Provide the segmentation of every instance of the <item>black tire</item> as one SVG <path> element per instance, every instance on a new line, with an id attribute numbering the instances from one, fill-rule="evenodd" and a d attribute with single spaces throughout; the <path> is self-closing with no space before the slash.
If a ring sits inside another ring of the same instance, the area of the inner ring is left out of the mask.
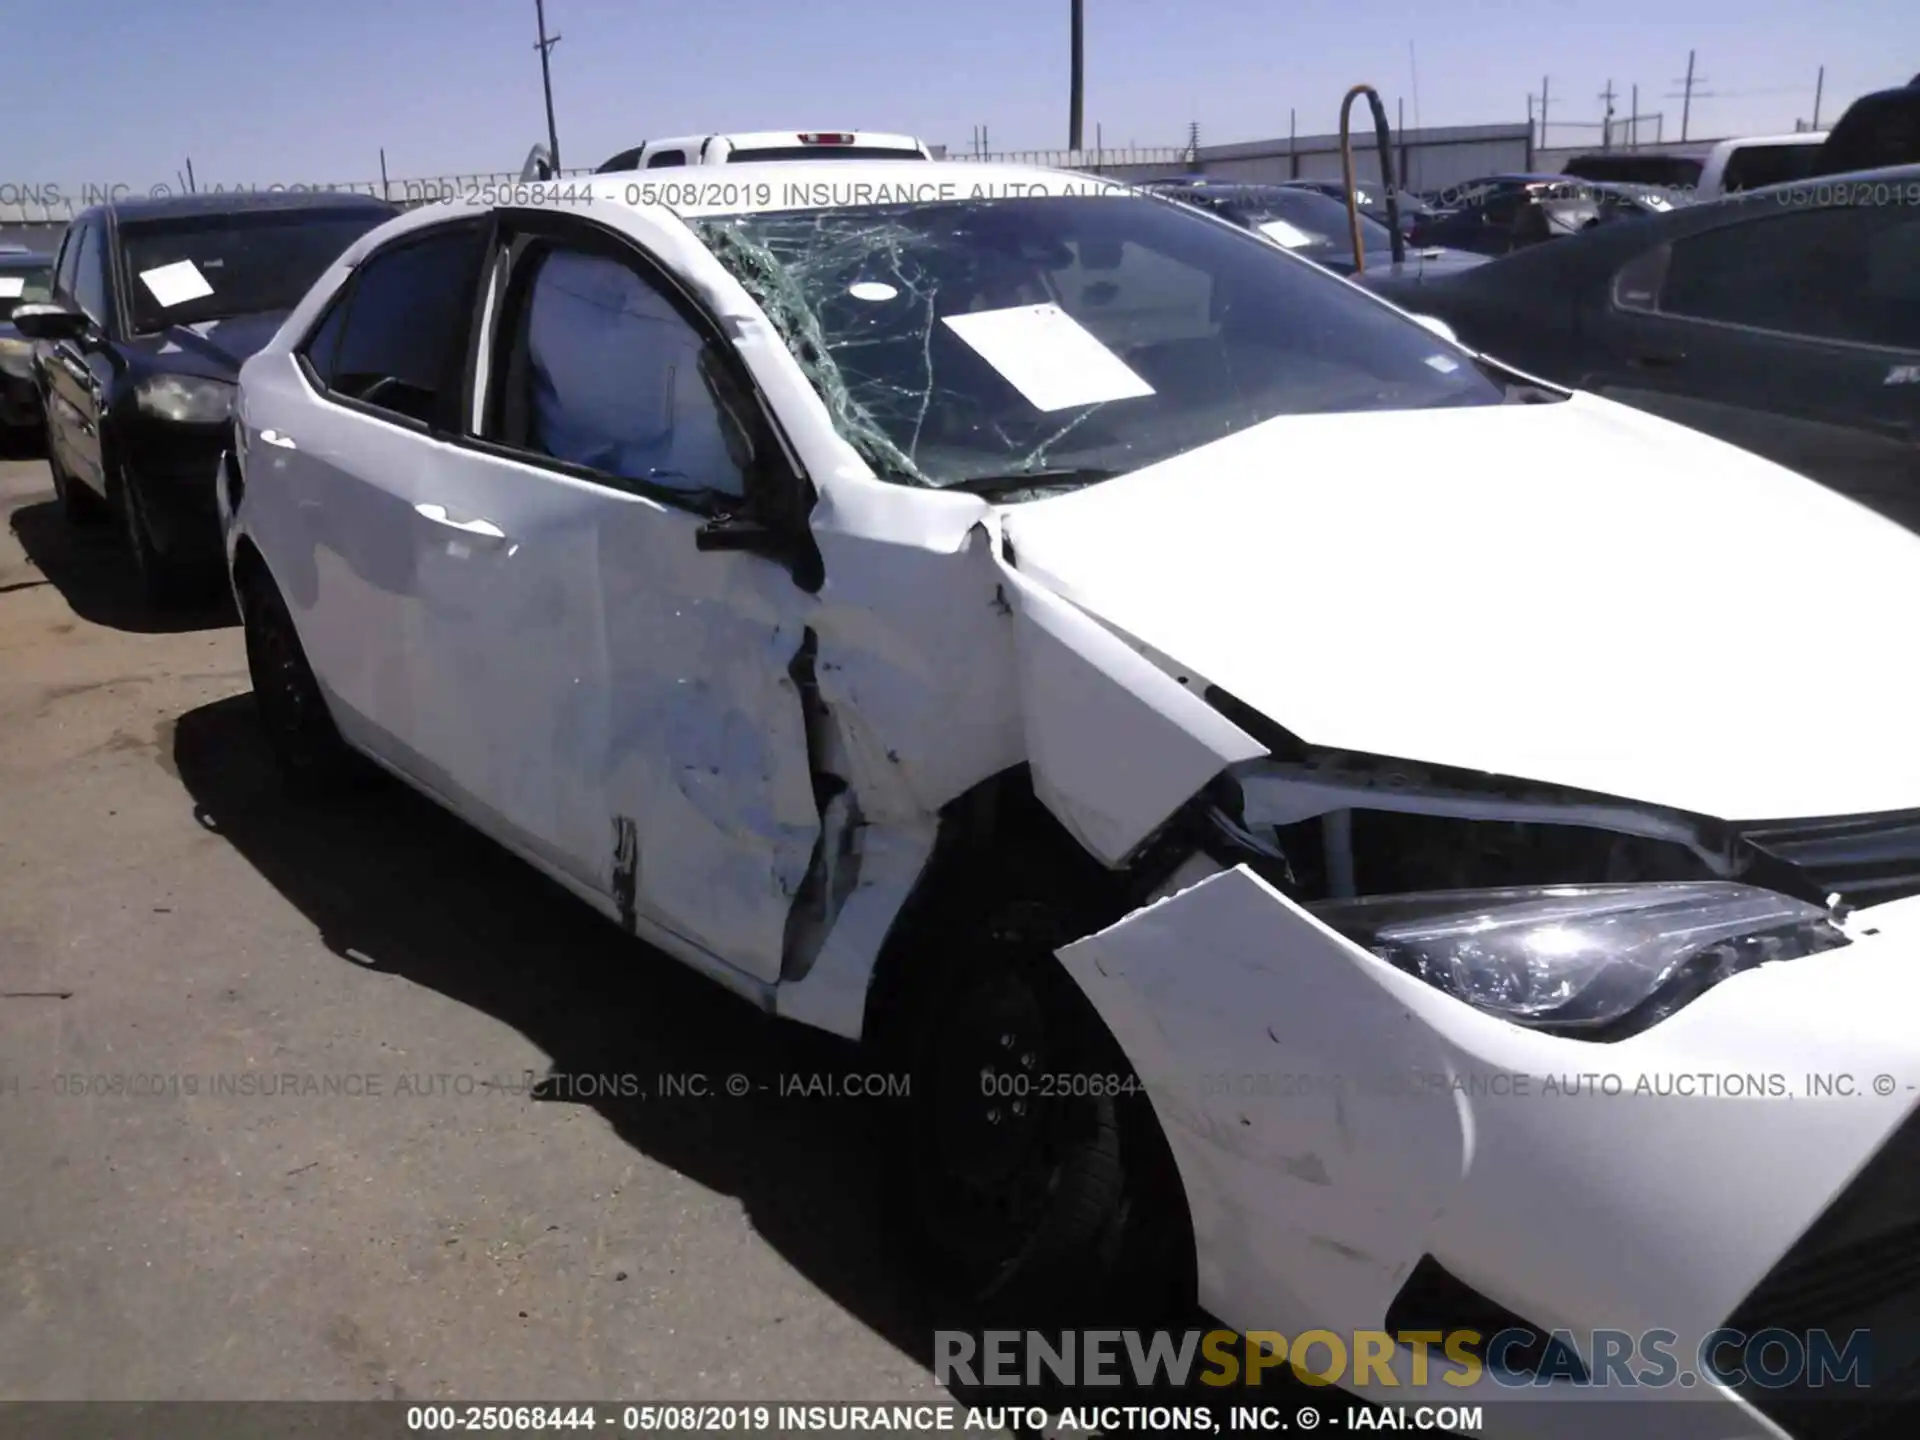
<path id="1" fill-rule="evenodd" d="M 97 495 L 66 472 L 49 438 L 46 447 L 46 457 L 56 496 L 63 517 L 69 524 L 84 527 L 97 526 L 105 517 L 105 508 Z"/>
<path id="2" fill-rule="evenodd" d="M 366 763 L 344 742 L 329 712 L 282 596 L 270 578 L 257 571 L 241 584 L 242 616 L 248 666 L 258 712 L 268 745 L 285 784 L 296 793 L 313 796 L 356 784 L 366 778 Z"/>
<path id="3" fill-rule="evenodd" d="M 1053 950 L 1088 928 L 1061 921 L 1045 903 L 1010 904 L 985 924 L 968 927 L 941 946 L 905 1010 L 900 1063 L 910 1077 L 910 1096 L 901 1113 L 897 1203 L 916 1257 L 936 1287 L 983 1324 L 1002 1319 L 1018 1325 L 1162 1322 L 1190 1301 L 1192 1249 L 1178 1177 L 1148 1100 L 1120 1050 Z"/>
<path id="4" fill-rule="evenodd" d="M 173 609 L 186 597 L 189 577 L 155 545 L 146 519 L 144 498 L 136 479 L 123 468 L 116 476 L 111 499 L 134 569 L 141 600 L 153 610 Z"/>

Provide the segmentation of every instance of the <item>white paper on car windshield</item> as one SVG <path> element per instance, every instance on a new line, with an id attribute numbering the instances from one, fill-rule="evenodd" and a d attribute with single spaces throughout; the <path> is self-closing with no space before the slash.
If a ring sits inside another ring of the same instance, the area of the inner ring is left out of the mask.
<path id="1" fill-rule="evenodd" d="M 1046 412 L 1155 394 L 1153 388 L 1086 329 L 1056 305 L 1050 303 L 943 317 L 946 324 L 1039 410 Z"/>
<path id="2" fill-rule="evenodd" d="M 1283 220 L 1274 220 L 1258 225 L 1259 232 L 1288 249 L 1310 246 L 1316 242 L 1316 237 Z"/>
<path id="3" fill-rule="evenodd" d="M 24 294 L 25 278 L 21 276 L 0 275 L 0 299 L 19 298 Z"/>
<path id="4" fill-rule="evenodd" d="M 161 307 L 170 308 L 213 294 L 213 288 L 192 260 L 184 260 L 141 272 L 138 277 Z"/>

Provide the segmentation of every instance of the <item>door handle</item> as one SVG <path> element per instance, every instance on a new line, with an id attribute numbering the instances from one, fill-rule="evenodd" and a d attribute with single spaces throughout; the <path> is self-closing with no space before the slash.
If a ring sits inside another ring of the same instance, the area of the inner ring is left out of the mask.
<path id="1" fill-rule="evenodd" d="M 506 539 L 505 532 L 492 522 L 485 519 L 476 519 L 461 521 L 452 519 L 443 506 L 431 503 L 422 503 L 415 506 L 416 513 L 430 522 L 460 533 L 465 537 L 486 542 L 500 542 Z"/>
<path id="2" fill-rule="evenodd" d="M 1627 362 L 1631 368 L 1645 370 L 1668 370 L 1678 367 L 1685 359 L 1684 353 L 1674 352 L 1660 352 L 1631 356 Z"/>
<path id="3" fill-rule="evenodd" d="M 272 429 L 264 429 L 260 432 L 260 439 L 265 443 L 289 450 L 297 449 L 297 445 L 291 437 Z"/>

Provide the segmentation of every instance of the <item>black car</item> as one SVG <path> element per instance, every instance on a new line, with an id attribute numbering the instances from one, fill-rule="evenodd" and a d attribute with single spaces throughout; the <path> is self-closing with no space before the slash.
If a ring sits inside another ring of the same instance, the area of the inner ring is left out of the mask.
<path id="1" fill-rule="evenodd" d="M 1311 189 L 1288 185 L 1183 179 L 1150 183 L 1142 187 L 1208 211 L 1263 235 L 1297 254 L 1342 275 L 1354 275 L 1358 267 L 1352 242 L 1351 215 L 1345 203 Z M 1485 262 L 1483 257 L 1431 248 L 1405 247 L 1405 258 L 1397 268 L 1392 256 L 1392 231 L 1363 212 L 1359 218 L 1365 273 L 1363 283 L 1383 274 L 1439 272 Z"/>
<path id="2" fill-rule="evenodd" d="M 46 303 L 50 295 L 52 257 L 9 247 L 0 254 L 0 432 L 32 432 L 41 425 L 41 407 L 33 373 L 33 342 L 19 332 L 10 320 L 15 309 L 24 304 Z"/>
<path id="3" fill-rule="evenodd" d="M 1418 226 L 1436 220 L 1441 212 L 1421 197 L 1405 190 L 1395 190 L 1395 195 L 1402 234 L 1411 238 Z M 1376 220 L 1384 227 L 1387 223 L 1387 190 L 1379 181 L 1356 180 L 1354 187 L 1356 199 L 1363 214 Z M 1290 188 L 1306 189 L 1333 199 L 1344 207 L 1347 192 L 1341 181 L 1321 179 L 1294 179 L 1282 183 Z"/>
<path id="4" fill-rule="evenodd" d="M 1414 227 L 1413 241 L 1491 256 L 1507 255 L 1532 243 L 1616 220 L 1666 213 L 1684 203 L 1681 194 L 1647 186 L 1584 180 L 1563 175 L 1506 175 L 1474 180 L 1439 194 L 1434 205 L 1440 213 Z"/>
<path id="5" fill-rule="evenodd" d="M 1625 225 L 1604 227 L 1454 275 L 1385 281 L 1378 289 L 1397 305 L 1447 321 L 1467 345 L 1544 379 L 1633 404 L 1756 451 L 1920 530 L 1920 164 L 1743 192 Z"/>
<path id="6" fill-rule="evenodd" d="M 240 365 L 269 339 L 311 285 L 355 239 L 401 211 L 386 202 L 351 194 L 241 192 L 147 200 L 89 208 L 70 224 L 56 260 L 49 304 L 20 307 L 12 318 L 22 333 L 38 341 L 34 369 L 44 415 L 49 463 L 63 508 L 74 521 L 113 512 L 125 530 L 144 591 L 157 603 L 221 557 L 214 477 L 229 431 L 229 409 Z"/>

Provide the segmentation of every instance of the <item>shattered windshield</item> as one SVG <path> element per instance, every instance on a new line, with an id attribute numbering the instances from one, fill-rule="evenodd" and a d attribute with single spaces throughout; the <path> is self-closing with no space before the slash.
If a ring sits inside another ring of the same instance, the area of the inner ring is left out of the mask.
<path id="1" fill-rule="evenodd" d="M 888 480 L 987 491 L 1026 480 L 1088 481 L 1151 465 L 1278 416 L 1500 404 L 1504 393 L 1465 356 L 1403 316 L 1261 240 L 1176 204 L 1135 194 L 1085 194 L 721 216 L 693 222 L 700 236 L 765 310 L 822 397 L 840 433 Z"/>

